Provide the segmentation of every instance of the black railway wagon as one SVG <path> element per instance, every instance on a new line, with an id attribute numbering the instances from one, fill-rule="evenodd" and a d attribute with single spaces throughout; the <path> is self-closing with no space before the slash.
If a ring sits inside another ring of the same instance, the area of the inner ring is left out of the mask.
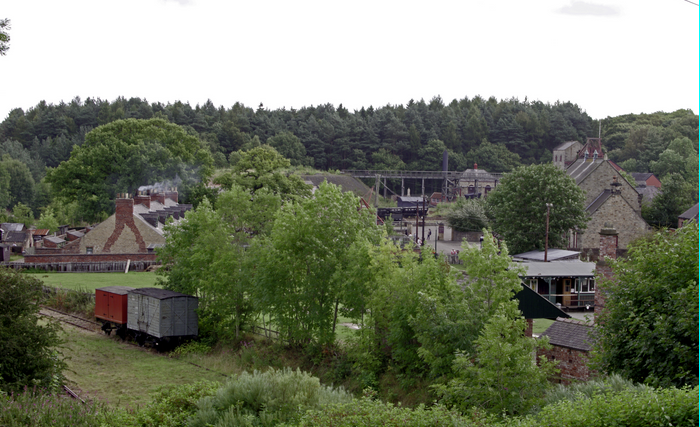
<path id="1" fill-rule="evenodd" d="M 174 343 L 180 340 L 198 336 L 198 320 L 196 312 L 198 305 L 198 298 L 193 296 L 158 288 L 141 288 L 128 291 L 128 305 L 127 328 L 133 332 L 137 341 L 141 344 L 148 340 L 153 341 L 158 345 L 168 342 Z"/>

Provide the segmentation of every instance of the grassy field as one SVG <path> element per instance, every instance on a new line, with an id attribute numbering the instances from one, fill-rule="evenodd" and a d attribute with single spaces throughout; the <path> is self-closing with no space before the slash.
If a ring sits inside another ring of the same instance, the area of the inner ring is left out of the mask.
<path id="1" fill-rule="evenodd" d="M 109 286 L 126 286 L 134 288 L 152 287 L 156 287 L 156 274 L 152 272 L 130 272 L 126 274 L 122 273 L 64 273 L 45 272 L 41 273 L 25 273 L 44 282 L 46 286 L 77 290 L 93 291 L 98 288 Z"/>
<path id="2" fill-rule="evenodd" d="M 133 407 L 149 402 L 152 394 L 161 387 L 191 383 L 201 380 L 221 381 L 227 379 L 218 373 L 194 366 L 184 361 L 157 354 L 139 347 L 125 343 L 118 338 L 84 331 L 67 326 L 63 335 L 66 341 L 63 351 L 68 360 L 69 369 L 65 373 L 69 387 L 75 388 L 84 399 L 86 396 L 95 397 L 112 405 L 124 407 Z"/>

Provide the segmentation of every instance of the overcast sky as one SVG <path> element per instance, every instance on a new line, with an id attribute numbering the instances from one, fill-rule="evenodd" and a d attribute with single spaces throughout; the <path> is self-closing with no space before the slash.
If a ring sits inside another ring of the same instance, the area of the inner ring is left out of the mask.
<path id="1" fill-rule="evenodd" d="M 262 102 L 269 109 L 292 108 L 329 103 L 355 110 L 362 107 L 406 104 L 409 100 L 430 99 L 439 94 L 445 102 L 480 95 L 485 98 L 575 102 L 594 119 L 629 113 L 648 113 L 689 108 L 697 114 L 699 101 L 698 7 L 686 0 L 605 0 L 397 1 L 211 0 L 7 0 L 0 9 L 0 17 L 12 20 L 10 50 L 0 60 L 0 121 L 14 108 L 29 109 L 42 100 L 55 104 L 81 96 L 114 100 L 117 96 L 146 98 L 149 102 L 189 102 L 193 107 L 210 99 L 217 106 L 231 107 L 236 101 L 255 108 Z"/>

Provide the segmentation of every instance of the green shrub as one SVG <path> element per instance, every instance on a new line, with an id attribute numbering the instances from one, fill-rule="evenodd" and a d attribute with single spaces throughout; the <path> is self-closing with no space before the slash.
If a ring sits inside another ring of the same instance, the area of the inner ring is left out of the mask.
<path id="1" fill-rule="evenodd" d="M 197 402 L 202 398 L 214 395 L 221 384 L 216 382 L 202 381 L 192 384 L 187 384 L 160 390 L 154 397 L 151 403 L 131 413 L 131 417 L 124 417 L 116 423 L 110 425 L 129 426 L 151 426 L 174 427 L 186 426 L 188 421 L 197 412 Z"/>
<path id="2" fill-rule="evenodd" d="M 174 350 L 170 354 L 171 357 L 177 357 L 186 355 L 190 354 L 203 355 L 208 353 L 211 351 L 211 347 L 205 343 L 196 341 L 190 341 L 179 346 Z"/>
<path id="3" fill-rule="evenodd" d="M 532 427 L 547 426 L 572 427 L 594 427 L 613 426 L 638 427 L 673 426 L 678 427 L 697 426 L 699 417 L 698 404 L 698 387 L 693 388 L 685 387 L 681 389 L 674 388 L 658 389 L 627 389 L 621 392 L 608 391 L 593 395 L 591 399 L 562 400 L 554 404 L 546 406 L 537 414 L 519 418 L 508 419 L 502 425 L 510 427 Z"/>
<path id="4" fill-rule="evenodd" d="M 352 397 L 341 389 L 333 389 L 320 384 L 319 379 L 307 373 L 287 368 L 283 370 L 271 369 L 263 373 L 256 371 L 252 374 L 244 373 L 227 383 L 212 396 L 201 400 L 198 404 L 198 410 L 189 425 L 193 427 L 243 425 L 269 426 L 287 422 L 292 423 L 306 410 L 319 408 L 323 405 L 347 401 Z"/>
<path id="5" fill-rule="evenodd" d="M 410 427 L 417 426 L 463 426 L 480 425 L 472 423 L 468 418 L 460 416 L 457 412 L 448 410 L 443 406 L 439 405 L 431 408 L 427 408 L 421 405 L 414 409 L 404 408 L 380 401 L 363 398 L 344 403 L 330 405 L 318 410 L 309 411 L 300 419 L 299 427 L 327 427 L 382 426 Z"/>
<path id="6" fill-rule="evenodd" d="M 68 289 L 56 288 L 55 289 L 44 303 L 48 306 L 64 312 L 81 314 L 90 317 L 94 316 L 95 303 L 94 302 L 94 292 L 89 292 L 85 289 L 72 290 Z"/>
<path id="7" fill-rule="evenodd" d="M 625 379 L 617 374 L 613 374 L 605 378 L 578 383 L 576 383 L 566 386 L 560 384 L 553 388 L 549 389 L 543 401 L 543 405 L 551 405 L 563 400 L 573 400 L 590 399 L 595 395 L 607 392 L 621 392 L 626 390 L 630 392 L 648 392 L 652 388 L 641 384 L 636 384 L 632 381 Z"/>

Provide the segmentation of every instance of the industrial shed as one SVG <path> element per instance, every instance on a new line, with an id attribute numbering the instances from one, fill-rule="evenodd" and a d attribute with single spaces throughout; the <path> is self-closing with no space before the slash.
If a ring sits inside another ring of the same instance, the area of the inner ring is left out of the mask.
<path id="1" fill-rule="evenodd" d="M 172 291 L 155 288 L 140 288 L 128 292 L 128 317 L 127 328 L 160 339 L 172 337 L 194 336 L 198 335 L 198 321 L 196 311 L 198 307 L 198 298 Z"/>

